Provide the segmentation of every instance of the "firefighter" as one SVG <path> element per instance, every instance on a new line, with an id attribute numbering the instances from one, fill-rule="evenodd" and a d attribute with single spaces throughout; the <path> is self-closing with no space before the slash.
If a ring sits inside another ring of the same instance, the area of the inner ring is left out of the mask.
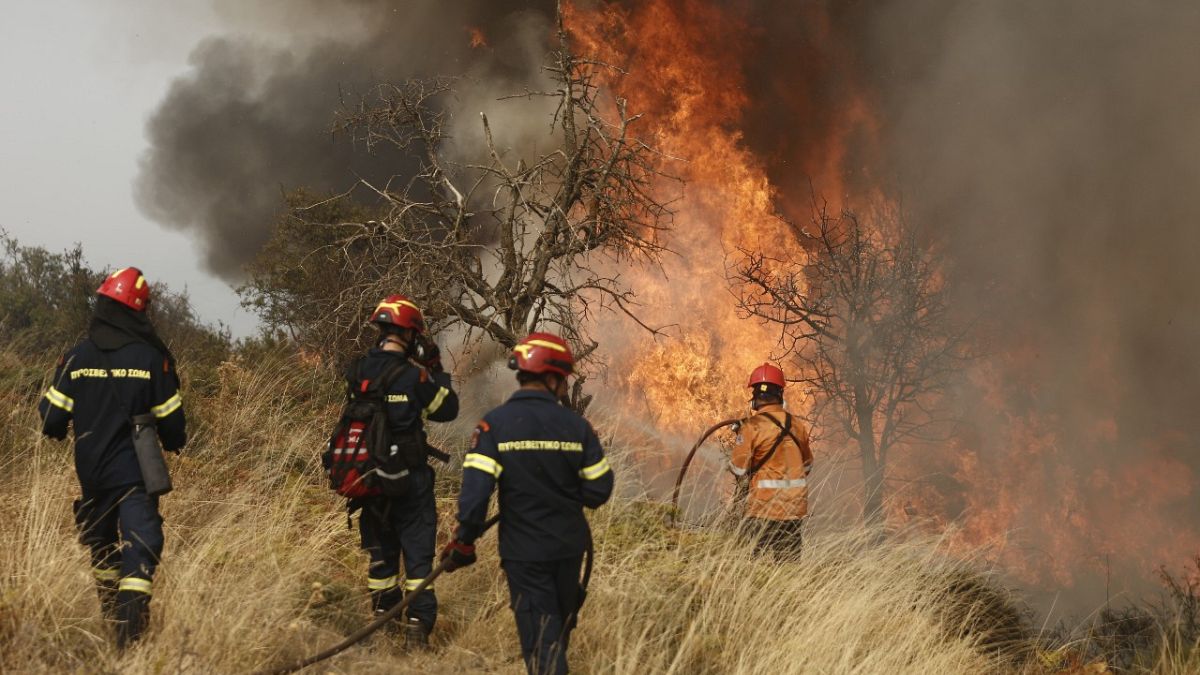
<path id="1" fill-rule="evenodd" d="M 418 433 L 424 452 L 407 476 L 407 492 L 403 497 L 373 496 L 350 501 L 351 512 L 361 509 L 359 524 L 362 547 L 370 556 L 367 583 L 375 615 L 383 614 L 419 585 L 431 571 L 436 542 L 437 516 L 434 494 L 434 470 L 427 462 L 428 453 L 442 454 L 425 443 L 423 419 L 446 423 L 458 417 L 458 396 L 452 389 L 450 375 L 443 370 L 437 346 L 426 335 L 422 312 L 411 299 L 402 295 L 393 295 L 383 299 L 369 319 L 379 330 L 376 346 L 350 367 L 366 380 L 380 376 L 397 359 L 409 365 L 395 378 L 385 397 L 390 436 Z M 431 586 L 411 601 L 404 624 L 405 643 L 410 648 L 426 648 L 439 608 Z M 401 558 L 404 566 L 402 581 L 400 574 Z"/>
<path id="2" fill-rule="evenodd" d="M 164 541 L 157 496 L 147 495 L 132 438 L 131 416 L 152 413 L 163 449 L 178 452 L 187 443 L 185 420 L 174 359 L 145 314 L 150 301 L 150 287 L 139 269 L 131 267 L 112 272 L 98 288 L 94 314 L 85 338 L 64 355 L 39 406 L 44 435 L 63 441 L 72 422 L 75 436 L 75 465 L 82 495 L 73 505 L 81 542 L 89 548 L 103 616 L 116 622 L 118 647 L 123 649 L 139 639 L 148 625 L 152 583 Z"/>
<path id="3" fill-rule="evenodd" d="M 499 486 L 499 553 L 510 591 L 510 607 L 514 612 L 527 672 L 538 675 L 567 673 L 566 650 L 583 598 L 580 576 L 584 553 L 590 549 L 591 536 L 583 508 L 597 508 L 609 500 L 615 480 L 596 434 L 584 418 L 561 404 L 567 393 L 567 380 L 573 369 L 573 358 L 567 343 L 556 335 L 534 332 L 517 345 L 510 356 L 509 367 L 517 371 L 518 390 L 504 404 L 486 414 L 477 427 L 465 459 L 456 538 L 444 548 L 441 558 L 447 572 L 475 562 L 474 543 L 484 525 L 490 495 Z"/>
<path id="4" fill-rule="evenodd" d="M 784 407 L 784 390 L 786 385 L 783 371 L 772 364 L 764 363 L 752 372 L 747 386 L 752 390 L 751 407 L 756 413 L 741 424 L 730 460 L 730 469 L 748 491 L 745 512 L 753 531 L 759 533 L 758 550 L 772 549 L 784 555 L 798 555 L 802 542 L 802 522 L 807 513 L 807 477 L 811 471 L 813 462 L 807 430 L 798 418 L 788 413 Z"/>

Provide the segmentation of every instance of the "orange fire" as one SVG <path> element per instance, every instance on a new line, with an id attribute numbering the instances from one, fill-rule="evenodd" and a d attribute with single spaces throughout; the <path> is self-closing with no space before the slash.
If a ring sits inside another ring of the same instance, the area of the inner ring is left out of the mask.
<path id="1" fill-rule="evenodd" d="M 722 10 L 696 2 L 653 2 L 626 9 L 608 6 L 589 12 L 569 9 L 569 25 L 589 27 L 575 36 L 585 52 L 614 65 L 628 66 L 629 75 L 614 84 L 635 112 L 651 111 L 639 133 L 658 148 L 680 157 L 683 161 L 664 161 L 663 171 L 685 179 L 684 197 L 676 214 L 675 229 L 663 267 L 666 279 L 647 271 L 634 280 L 645 315 L 661 326 L 670 326 L 670 338 L 655 340 L 636 335 L 615 358 L 630 365 L 623 381 L 642 398 L 643 409 L 661 430 L 687 438 L 715 421 L 743 412 L 746 407 L 745 377 L 753 367 L 770 358 L 778 340 L 769 328 L 738 317 L 726 279 L 726 264 L 736 259 L 739 248 L 766 249 L 800 260 L 804 252 L 788 237 L 774 207 L 775 194 L 761 162 L 742 146 L 739 134 L 729 131 L 737 125 L 747 101 L 738 69 L 725 67 L 741 47 L 736 41 L 715 44 L 704 37 L 724 29 L 729 18 Z"/>
<path id="2" fill-rule="evenodd" d="M 475 49 L 480 48 L 487 47 L 488 43 L 485 35 L 481 28 L 477 27 L 468 27 L 467 30 L 470 40 L 470 46 Z"/>
<path id="3" fill-rule="evenodd" d="M 778 215 L 806 216 L 813 190 L 835 210 L 848 205 L 859 211 L 897 208 L 873 175 L 886 129 L 850 64 L 839 70 L 837 94 L 816 100 L 814 90 L 789 85 L 804 80 L 806 62 L 856 62 L 835 35 L 821 6 L 806 8 L 819 54 L 779 65 L 776 104 L 802 122 L 806 115 L 825 115 L 824 131 L 782 159 L 751 151 L 745 135 L 750 99 L 744 65 L 753 57 L 757 37 L 735 4 L 685 0 L 650 0 L 623 4 L 596 3 L 565 8 L 579 51 L 628 72 L 610 82 L 634 113 L 645 113 L 639 133 L 646 141 L 682 161 L 664 160 L 664 170 L 687 181 L 663 264 L 666 279 L 655 272 L 636 273 L 630 281 L 649 323 L 672 326 L 668 338 L 653 339 L 624 324 L 600 336 L 615 367 L 611 373 L 635 404 L 622 406 L 648 418 L 666 452 L 659 465 L 672 467 L 694 437 L 711 423 L 746 411 L 745 376 L 780 348 L 778 332 L 738 315 L 725 272 L 745 248 L 787 260 L 803 263 L 805 253 Z M 1069 587 L 1085 574 L 1093 579 L 1180 560 L 1181 551 L 1200 551 L 1200 536 L 1187 528 L 1173 533 L 1169 512 L 1195 499 L 1196 476 L 1169 452 L 1171 437 L 1134 441 L 1115 423 L 1115 397 L 1097 390 L 1097 418 L 1085 432 L 1063 430 L 1080 428 L 1021 401 L 1037 397 L 1038 357 L 1033 348 L 983 362 L 973 370 L 969 392 L 984 409 L 953 441 L 897 449 L 889 466 L 892 520 L 914 520 L 952 530 L 951 544 L 974 556 L 983 546 L 1002 567 L 1032 585 Z M 803 413 L 810 403 L 793 386 L 789 406 Z M 1096 447 L 1096 460 L 1080 464 L 1078 447 Z M 818 446 L 818 457 L 838 452 L 853 458 L 852 450 Z M 1103 344 L 1094 345 L 1098 368 L 1105 369 Z"/>

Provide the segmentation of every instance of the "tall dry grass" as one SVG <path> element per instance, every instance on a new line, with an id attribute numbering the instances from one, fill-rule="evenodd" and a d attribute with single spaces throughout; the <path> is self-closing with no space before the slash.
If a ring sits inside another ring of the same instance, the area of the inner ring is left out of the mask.
<path id="1" fill-rule="evenodd" d="M 152 631 L 138 647 L 121 655 L 110 647 L 109 629 L 99 618 L 86 553 L 76 542 L 69 507 L 77 492 L 69 446 L 40 438 L 34 401 L 44 383 L 10 353 L 0 360 L 9 376 L 0 390 L 0 542 L 0 672 L 145 672 L 240 673 L 279 663 L 332 644 L 368 618 L 364 557 L 338 499 L 325 488 L 317 457 L 340 401 L 338 383 L 292 359 L 224 363 L 205 394 L 186 397 L 194 440 L 172 467 L 176 490 L 162 500 L 167 545 L 155 582 Z M 1004 592 L 969 567 L 941 554 L 936 540 L 892 537 L 884 546 L 869 532 L 853 530 L 810 536 L 800 563 L 755 556 L 745 538 L 719 530 L 683 532 L 666 527 L 663 507 L 649 501 L 620 499 L 594 513 L 597 561 L 589 600 L 571 646 L 570 660 L 577 673 L 979 673 L 1019 671 L 1026 639 L 1019 615 Z M 442 611 L 431 654 L 404 655 L 393 636 L 378 635 L 319 667 L 319 672 L 524 672 L 491 535 L 480 545 L 480 563 L 438 580 Z M 444 542 L 451 528 L 458 468 L 443 470 L 438 493 Z M 439 442 L 462 457 L 466 423 L 441 429 Z M 610 451 L 619 466 L 621 448 Z"/>

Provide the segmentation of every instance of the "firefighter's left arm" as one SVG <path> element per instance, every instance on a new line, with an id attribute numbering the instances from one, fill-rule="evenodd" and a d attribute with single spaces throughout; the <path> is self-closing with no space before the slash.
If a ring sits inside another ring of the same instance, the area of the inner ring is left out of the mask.
<path id="1" fill-rule="evenodd" d="M 490 499 L 503 470 L 499 457 L 499 453 L 487 422 L 481 420 L 473 433 L 471 448 L 464 459 L 462 484 L 459 500 L 458 520 L 460 524 L 456 535 L 456 539 L 470 546 L 483 531 Z"/>
<path id="2" fill-rule="evenodd" d="M 151 369 L 151 398 L 153 402 L 150 412 L 157 418 L 157 432 L 162 443 L 164 450 L 177 452 L 183 448 L 187 441 L 186 424 L 182 401 L 179 390 L 179 380 L 173 366 L 168 359 L 164 357 L 161 366 Z"/>
<path id="3" fill-rule="evenodd" d="M 457 395 L 452 388 L 450 375 L 445 372 L 433 372 L 423 368 L 415 391 L 418 403 L 421 407 L 422 415 L 427 419 L 438 422 L 446 422 L 454 420 L 458 416 L 459 402 Z"/>
<path id="4" fill-rule="evenodd" d="M 611 495 L 614 487 L 614 474 L 606 458 L 600 442 L 591 425 L 585 422 L 586 434 L 583 450 L 583 460 L 579 475 L 582 480 L 581 495 L 583 504 L 589 508 L 595 509 L 607 502 Z"/>
<path id="5" fill-rule="evenodd" d="M 70 358 L 65 356 L 60 361 L 56 369 L 52 384 L 47 390 L 39 402 L 38 410 L 43 422 L 42 433 L 51 438 L 62 440 L 66 438 L 69 424 L 73 416 L 74 403 L 72 382 L 69 378 L 65 377 Z"/>

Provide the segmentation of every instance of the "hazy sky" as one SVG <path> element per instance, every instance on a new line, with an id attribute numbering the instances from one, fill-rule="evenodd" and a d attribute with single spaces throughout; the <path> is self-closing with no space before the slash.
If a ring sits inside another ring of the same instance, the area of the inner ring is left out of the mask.
<path id="1" fill-rule="evenodd" d="M 23 243 L 59 250 L 79 242 L 92 267 L 140 266 L 153 281 L 162 280 L 177 289 L 187 288 L 200 315 L 208 321 L 224 321 L 240 335 L 254 330 L 255 318 L 239 309 L 236 296 L 227 284 L 204 272 L 192 242 L 183 233 L 165 230 L 139 213 L 131 188 L 145 147 L 144 122 L 162 98 L 173 78 L 187 70 L 189 53 L 200 39 L 218 30 L 220 23 L 207 0 L 114 0 L 99 2 L 88 0 L 4 1 L 4 21 L 0 23 L 0 92 L 0 227 Z"/>

